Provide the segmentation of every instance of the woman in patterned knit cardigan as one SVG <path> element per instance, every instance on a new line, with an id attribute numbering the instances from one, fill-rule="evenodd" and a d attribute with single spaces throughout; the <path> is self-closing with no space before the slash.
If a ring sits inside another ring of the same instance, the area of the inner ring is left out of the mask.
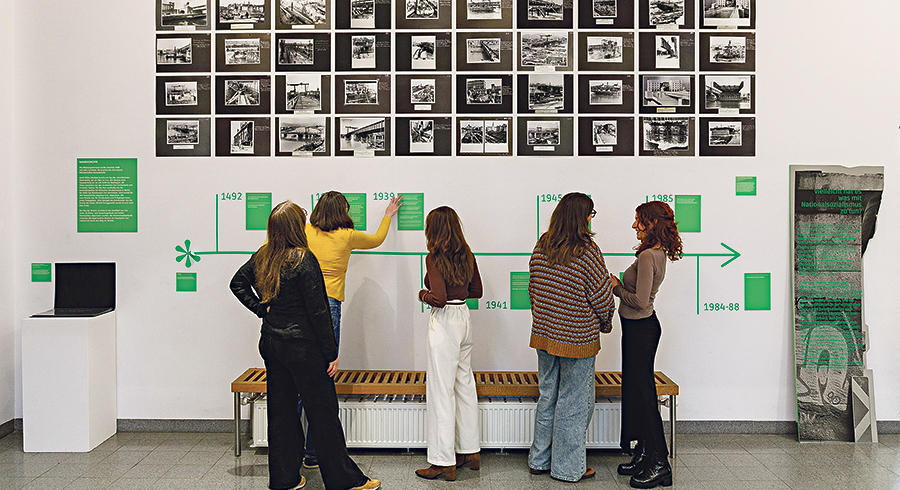
<path id="1" fill-rule="evenodd" d="M 533 319 L 530 346 L 537 350 L 540 395 L 535 420 L 534 438 L 527 462 L 533 474 L 549 473 L 552 478 L 570 482 L 594 476 L 594 470 L 586 465 L 585 435 L 593 410 L 595 398 L 594 377 L 595 357 L 600 348 L 599 333 L 609 333 L 615 307 L 611 283 L 601 251 L 593 240 L 589 225 L 595 214 L 591 197 L 581 193 L 569 193 L 562 198 L 552 215 L 548 231 L 541 236 L 534 249 L 529 264 L 529 291 Z"/>

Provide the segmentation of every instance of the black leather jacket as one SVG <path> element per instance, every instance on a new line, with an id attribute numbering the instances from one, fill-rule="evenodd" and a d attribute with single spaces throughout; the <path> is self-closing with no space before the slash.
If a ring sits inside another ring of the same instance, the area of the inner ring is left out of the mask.
<path id="1" fill-rule="evenodd" d="M 263 320 L 261 330 L 264 335 L 268 334 L 284 339 L 306 339 L 314 341 L 320 346 L 322 355 L 327 362 L 333 362 L 337 357 L 337 347 L 323 277 L 318 261 L 311 252 L 306 251 L 299 264 L 293 268 L 284 268 L 281 273 L 279 295 L 267 303 L 262 303 L 254 287 L 255 283 L 254 264 L 255 252 L 250 258 L 235 274 L 230 283 L 231 290 L 241 303 Z"/>

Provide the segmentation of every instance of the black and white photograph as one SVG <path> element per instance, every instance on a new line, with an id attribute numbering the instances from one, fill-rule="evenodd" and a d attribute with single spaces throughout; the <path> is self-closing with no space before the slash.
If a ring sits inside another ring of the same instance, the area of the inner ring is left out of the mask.
<path id="1" fill-rule="evenodd" d="M 266 0 L 219 0 L 218 15 L 218 22 L 221 24 L 261 24 L 266 22 L 266 10 L 265 6 Z"/>
<path id="2" fill-rule="evenodd" d="M 157 115 L 196 114 L 211 114 L 211 79 L 209 75 L 182 75 L 180 76 L 160 76 L 156 78 L 156 111 Z"/>
<path id="3" fill-rule="evenodd" d="M 592 0 L 592 17 L 596 19 L 607 18 L 615 18 L 617 15 L 617 0 Z"/>
<path id="4" fill-rule="evenodd" d="M 709 146 L 735 146 L 740 147 L 742 144 L 742 125 L 740 121 L 719 121 L 715 119 L 709 120 L 708 141 Z"/>
<path id="5" fill-rule="evenodd" d="M 503 153 L 509 151 L 509 121 L 504 119 L 498 120 L 494 119 L 484 120 L 484 153 Z"/>
<path id="6" fill-rule="evenodd" d="M 322 109 L 322 96 L 321 75 L 317 74 L 292 74 L 285 77 L 285 103 L 288 111 L 317 111 Z"/>
<path id="7" fill-rule="evenodd" d="M 754 117 L 701 117 L 699 132 L 699 156 L 728 157 L 750 157 L 755 156 L 755 139 L 756 130 Z"/>
<path id="8" fill-rule="evenodd" d="M 162 27 L 204 26 L 208 26 L 209 22 L 206 2 L 201 0 L 158 0 L 160 9 L 160 22 Z"/>
<path id="9" fill-rule="evenodd" d="M 385 118 L 353 118 L 341 117 L 340 122 L 339 134 L 340 140 L 340 151 L 381 151 L 385 150 Z"/>
<path id="10" fill-rule="evenodd" d="M 405 0 L 406 6 L 406 19 L 439 19 L 439 0 Z"/>
<path id="11" fill-rule="evenodd" d="M 466 62 L 471 64 L 478 63 L 501 63 L 501 57 L 500 52 L 501 40 L 498 36 L 498 38 L 473 38 L 465 39 L 466 47 Z"/>
<path id="12" fill-rule="evenodd" d="M 344 105 L 378 105 L 378 80 L 344 80 Z"/>
<path id="13" fill-rule="evenodd" d="M 742 36 L 714 36 L 709 38 L 709 57 L 710 63 L 717 64 L 742 64 L 746 62 L 746 37 Z"/>
<path id="14" fill-rule="evenodd" d="M 200 143 L 200 120 L 166 120 L 166 145 L 196 145 Z"/>
<path id="15" fill-rule="evenodd" d="M 170 107 L 175 106 L 196 106 L 198 103 L 198 89 L 196 81 L 185 81 L 181 82 L 165 82 L 165 105 Z"/>
<path id="16" fill-rule="evenodd" d="M 179 119 L 157 118 L 155 126 L 156 130 L 155 146 L 157 157 L 200 156 L 210 156 L 211 148 L 211 138 L 210 117 Z"/>
<path id="17" fill-rule="evenodd" d="M 751 0 L 703 0 L 703 26 L 748 27 L 751 25 Z"/>
<path id="18" fill-rule="evenodd" d="M 643 117 L 642 122 L 642 150 L 649 152 L 679 150 L 686 150 L 690 148 L 691 139 L 690 128 L 690 119 L 686 117 Z"/>
<path id="19" fill-rule="evenodd" d="M 721 114 L 732 112 L 737 113 L 743 109 L 748 110 L 752 109 L 751 76 L 704 75 L 705 93 L 705 109 L 714 110 Z"/>
<path id="20" fill-rule="evenodd" d="M 466 6 L 466 20 L 477 20 L 502 19 L 501 0 L 465 0 Z"/>
<path id="21" fill-rule="evenodd" d="M 556 146 L 560 144 L 560 121 L 556 120 L 531 120 L 527 122 L 527 145 L 532 146 Z"/>
<path id="22" fill-rule="evenodd" d="M 498 105 L 502 104 L 503 86 L 503 80 L 499 78 L 475 78 L 466 80 L 465 92 L 467 105 Z"/>
<path id="23" fill-rule="evenodd" d="M 484 120 L 459 120 L 459 126 L 460 152 L 471 153 L 483 153 L 484 149 Z"/>
<path id="24" fill-rule="evenodd" d="M 212 39 L 210 33 L 157 33 L 156 38 L 156 72 L 161 73 L 202 73 L 211 71 L 212 57 Z"/>
<path id="25" fill-rule="evenodd" d="M 252 157 L 271 156 L 271 119 L 267 117 L 238 117 L 234 118 L 218 117 L 215 121 L 215 150 L 216 156 Z"/>
<path id="26" fill-rule="evenodd" d="M 651 26 L 668 25 L 675 25 L 680 26 L 685 24 L 685 0 L 649 0 L 649 22 Z"/>
<path id="27" fill-rule="evenodd" d="M 692 81 L 690 76 L 641 76 L 642 82 L 642 107 L 661 107 L 665 108 L 674 107 L 691 107 Z"/>
<path id="28" fill-rule="evenodd" d="M 623 38 L 616 36 L 612 37 L 608 36 L 587 36 L 587 59 L 589 62 L 610 63 L 621 63 L 623 60 Z"/>
<path id="29" fill-rule="evenodd" d="M 622 80 L 589 80 L 589 92 L 590 90 L 589 101 L 589 105 L 621 105 L 623 101 L 623 85 Z"/>
<path id="30" fill-rule="evenodd" d="M 269 114 L 271 110 L 271 79 L 269 75 L 216 75 L 214 82 L 215 89 L 213 97 L 215 113 L 219 115 L 232 114 L 238 115 L 261 114 Z M 203 90 L 200 86 L 201 104 L 203 101 Z"/>
<path id="31" fill-rule="evenodd" d="M 221 32 L 216 34 L 216 71 L 227 72 L 265 72 L 270 70 L 271 60 L 271 34 L 265 33 L 247 33 Z"/>
<path id="32" fill-rule="evenodd" d="M 306 32 L 297 32 L 275 33 L 274 51 L 275 71 L 280 72 L 329 72 L 331 68 L 332 54 L 334 48 L 330 33 L 308 31 Z M 349 63 L 349 49 L 348 51 L 348 65 Z"/>
<path id="33" fill-rule="evenodd" d="M 314 40 L 310 38 L 279 38 L 276 43 L 277 49 L 276 58 L 280 65 L 314 65 Z"/>
<path id="34" fill-rule="evenodd" d="M 227 80 L 225 83 L 224 106 L 260 106 L 260 80 Z"/>
<path id="35" fill-rule="evenodd" d="M 193 61 L 192 39 L 189 37 L 179 38 L 158 38 L 156 47 L 157 55 L 157 65 L 191 65 Z"/>
<path id="36" fill-rule="evenodd" d="M 281 24 L 292 26 L 309 26 L 311 27 L 327 25 L 327 13 L 326 0 L 275 0 L 279 2 L 279 19 Z"/>
<path id="37" fill-rule="evenodd" d="M 225 57 L 225 65 L 256 65 L 260 63 L 261 56 L 260 43 L 260 38 L 247 38 L 243 39 L 224 39 Z"/>
<path id="38" fill-rule="evenodd" d="M 288 152 L 321 153 L 326 152 L 326 117 L 297 118 L 283 117 L 278 119 L 278 129 L 279 151 L 284 153 Z"/>
<path id="39" fill-rule="evenodd" d="M 409 121 L 409 149 L 410 153 L 434 153 L 434 120 L 430 119 L 414 119 Z"/>
<path id="40" fill-rule="evenodd" d="M 370 29 L 375 28 L 375 0 L 350 0 L 350 28 L 365 28 Z"/>
<path id="41" fill-rule="evenodd" d="M 568 34 L 564 32 L 520 32 L 520 66 L 551 67 L 567 67 L 569 52 Z"/>
<path id="42" fill-rule="evenodd" d="M 564 86 L 564 74 L 528 74 L 528 109 L 538 111 L 558 111 L 563 110 L 564 106 L 565 93 Z"/>
<path id="43" fill-rule="evenodd" d="M 237 120 L 232 120 L 230 123 L 230 130 L 229 135 L 231 140 L 230 151 L 231 154 L 254 154 L 254 122 L 251 120 L 247 121 Z"/>
<path id="44" fill-rule="evenodd" d="M 435 104 L 435 79 L 411 79 L 410 96 L 410 102 L 413 104 Z"/>
<path id="45" fill-rule="evenodd" d="M 427 69 L 432 70 L 436 68 L 435 54 L 436 50 L 436 37 L 432 35 L 417 36 L 411 36 L 411 68 L 414 70 L 423 70 Z"/>
<path id="46" fill-rule="evenodd" d="M 563 0 L 525 0 L 527 3 L 527 20 L 538 21 L 554 21 L 563 20 Z"/>
<path id="47" fill-rule="evenodd" d="M 374 35 L 370 36 L 366 36 L 352 36 L 351 44 L 352 48 L 351 60 L 353 69 L 366 68 L 376 68 L 375 45 L 376 39 Z"/>
<path id="48" fill-rule="evenodd" d="M 675 35 L 655 35 L 656 52 L 655 65 L 655 69 L 678 69 L 680 66 L 680 49 L 679 36 Z"/>
<path id="49" fill-rule="evenodd" d="M 592 137 L 592 144 L 595 146 L 611 146 L 617 144 L 617 120 L 593 120 L 591 133 Z"/>

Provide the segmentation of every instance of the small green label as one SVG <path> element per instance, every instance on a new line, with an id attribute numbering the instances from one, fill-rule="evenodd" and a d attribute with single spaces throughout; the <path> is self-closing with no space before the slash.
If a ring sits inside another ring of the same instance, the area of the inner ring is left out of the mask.
<path id="1" fill-rule="evenodd" d="M 531 307 L 528 290 L 529 278 L 529 272 L 520 272 L 512 271 L 510 274 L 510 309 L 530 309 Z"/>
<path id="2" fill-rule="evenodd" d="M 755 196 L 757 193 L 757 177 L 753 176 L 736 176 L 736 186 L 735 188 L 736 196 Z"/>
<path id="3" fill-rule="evenodd" d="M 197 273 L 176 272 L 176 292 L 197 292 Z"/>
<path id="4" fill-rule="evenodd" d="M 52 278 L 51 267 L 51 263 L 31 263 L 31 270 L 32 282 L 51 282 Z"/>
<path id="5" fill-rule="evenodd" d="M 272 193 L 246 193 L 246 230 L 266 230 L 267 226 L 267 221 L 272 209 Z"/>
<path id="6" fill-rule="evenodd" d="M 349 215 L 353 221 L 355 230 L 364 231 L 367 229 L 367 216 L 366 193 L 343 193 L 349 204 Z"/>
<path id="7" fill-rule="evenodd" d="M 701 232 L 701 195 L 676 195 L 675 198 L 674 208 L 675 218 L 678 223 L 678 231 L 682 233 L 689 232 Z"/>
<path id="8" fill-rule="evenodd" d="M 771 310 L 771 273 L 745 273 L 744 278 L 744 285 L 745 289 L 744 296 L 744 310 Z"/>
<path id="9" fill-rule="evenodd" d="M 469 310 L 478 310 L 479 308 L 479 302 L 478 298 L 469 298 L 465 300 Z"/>
<path id="10" fill-rule="evenodd" d="M 425 218 L 424 207 L 424 193 L 401 193 L 402 197 L 402 205 L 399 209 L 397 215 L 397 222 L 398 230 L 413 231 L 423 231 Z"/>

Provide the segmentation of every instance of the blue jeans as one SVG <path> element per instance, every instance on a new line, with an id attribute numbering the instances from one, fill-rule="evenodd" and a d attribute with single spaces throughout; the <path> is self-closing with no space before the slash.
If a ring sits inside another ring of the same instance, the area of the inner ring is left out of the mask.
<path id="1" fill-rule="evenodd" d="M 341 302 L 329 296 L 328 299 L 336 343 L 339 347 L 340 339 Z M 316 459 L 316 454 L 313 442 L 313 431 L 309 430 L 306 435 L 305 456 L 307 458 Z M 298 406 L 297 411 L 299 417 L 302 413 L 303 407 L 302 398 L 298 396 Z"/>
<path id="2" fill-rule="evenodd" d="M 540 394 L 535 417 L 534 440 L 529 452 L 528 463 L 532 469 L 549 470 L 552 477 L 561 480 L 574 482 L 580 480 L 586 471 L 586 431 L 594 410 L 595 396 L 594 374 L 595 356 L 579 359 L 561 357 L 550 354 L 543 350 L 537 350 L 538 360 L 538 377 Z"/>

